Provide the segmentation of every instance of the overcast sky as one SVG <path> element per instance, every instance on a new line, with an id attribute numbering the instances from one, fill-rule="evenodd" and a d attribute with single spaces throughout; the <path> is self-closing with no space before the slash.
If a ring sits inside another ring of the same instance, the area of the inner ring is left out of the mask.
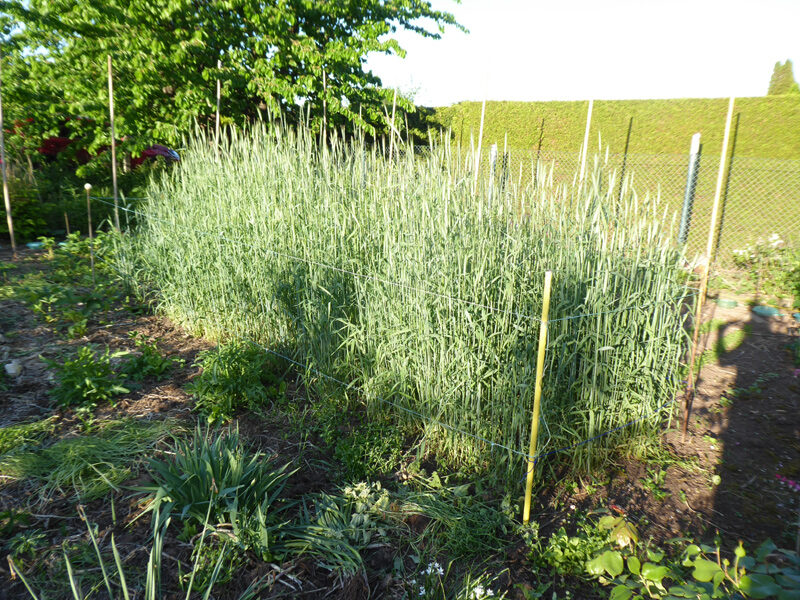
<path id="1" fill-rule="evenodd" d="M 460 6 L 451 0 L 433 0 L 434 7 L 454 13 L 458 21 L 469 29 L 468 35 L 450 27 L 440 40 L 426 40 L 405 32 L 398 37 L 408 52 L 406 59 L 372 55 L 367 64 L 383 79 L 385 86 L 415 93 L 418 105 L 441 106 L 464 100 L 543 100 L 634 99 L 689 97 L 764 96 L 775 61 L 793 60 L 796 80 L 800 75 L 800 0 L 486 0 L 464 0 Z"/>

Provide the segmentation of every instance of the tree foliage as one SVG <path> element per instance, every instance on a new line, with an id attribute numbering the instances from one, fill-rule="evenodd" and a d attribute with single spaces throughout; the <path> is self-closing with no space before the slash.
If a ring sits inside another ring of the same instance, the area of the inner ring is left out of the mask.
<path id="1" fill-rule="evenodd" d="M 770 82 L 768 91 L 768 95 L 780 95 L 793 93 L 800 94 L 800 88 L 794 78 L 792 61 L 787 59 L 784 63 L 776 62 Z"/>
<path id="2" fill-rule="evenodd" d="M 6 20 L 3 44 L 7 61 L 5 94 L 9 117 L 26 122 L 26 139 L 35 140 L 69 130 L 69 137 L 80 136 L 91 153 L 109 144 L 106 56 L 113 55 L 117 137 L 134 153 L 154 142 L 175 144 L 198 123 L 205 127 L 214 119 L 216 79 L 221 79 L 223 91 L 222 114 L 225 122 L 243 123 L 275 111 L 294 119 L 306 118 L 318 129 L 325 113 L 328 124 L 373 129 L 385 126 L 385 105 L 391 102 L 391 91 L 382 89 L 380 79 L 364 67 L 367 53 L 405 54 L 392 34 L 403 28 L 436 39 L 447 25 L 459 27 L 450 13 L 434 10 L 428 0 L 102 0 L 0 0 L 0 11 L 17 22 Z"/>

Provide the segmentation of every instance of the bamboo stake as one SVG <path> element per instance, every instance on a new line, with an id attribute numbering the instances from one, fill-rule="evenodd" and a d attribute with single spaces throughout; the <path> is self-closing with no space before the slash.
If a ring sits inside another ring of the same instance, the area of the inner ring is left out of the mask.
<path id="1" fill-rule="evenodd" d="M 323 78 L 323 153 L 326 149 L 327 143 L 327 76 L 326 71 L 324 68 L 322 72 Z"/>
<path id="2" fill-rule="evenodd" d="M 10 240 L 14 258 L 17 257 L 16 241 L 14 232 L 8 183 L 7 167 L 4 143 L 4 138 L 2 100 L 2 54 L 0 54 L 0 162 L 2 162 L 2 176 L 4 201 Z"/>
<path id="3" fill-rule="evenodd" d="M 523 524 L 527 524 L 530 516 L 531 498 L 535 464 L 534 456 L 536 451 L 539 425 L 540 406 L 544 365 L 547 341 L 548 323 L 552 276 L 552 271 L 548 270 L 545 274 L 542 315 L 540 326 L 534 399 L 534 406 L 532 415 L 531 432 L 525 495 L 523 514 Z"/>
<path id="4" fill-rule="evenodd" d="M 397 93 L 397 89 L 395 88 L 393 97 L 393 101 L 390 128 L 391 126 L 390 135 L 389 160 L 392 160 L 393 156 L 394 143 L 395 125 L 396 105 Z"/>
<path id="5" fill-rule="evenodd" d="M 70 231 L 69 220 L 67 212 L 65 210 L 64 215 L 66 231 L 66 235 L 68 236 L 70 235 Z"/>
<path id="6" fill-rule="evenodd" d="M 221 81 L 218 76 L 216 83 L 216 111 L 215 134 L 216 151 L 218 159 L 219 157 L 220 124 L 221 87 Z M 221 68 L 221 60 L 218 59 L 217 66 L 218 72 Z"/>
<path id="7" fill-rule="evenodd" d="M 116 154 L 116 141 L 113 88 L 112 63 L 112 58 L 109 53 L 107 60 L 108 72 L 109 114 L 110 112 L 111 145 L 112 179 L 114 206 L 114 210 L 115 226 L 118 232 L 120 229 L 119 219 L 118 200 L 117 167 Z"/>
<path id="8" fill-rule="evenodd" d="M 730 97 L 723 140 L 710 225 L 702 277 L 697 303 L 690 361 L 690 371 L 684 403 L 682 427 L 682 439 L 685 440 L 692 405 L 695 392 L 695 385 L 694 368 L 696 359 L 703 306 L 706 298 L 714 244 L 719 213 L 719 207 L 724 179 L 732 118 L 735 98 Z"/>
<path id="9" fill-rule="evenodd" d="M 93 247 L 93 234 L 91 210 L 90 192 L 92 188 L 91 184 L 87 182 L 84 186 L 86 191 L 87 207 L 87 221 L 89 238 L 90 260 L 93 283 L 96 283 L 95 276 L 94 256 Z"/>
<path id="10" fill-rule="evenodd" d="M 593 108 L 593 100 L 590 100 L 588 109 L 584 139 L 581 151 L 581 164 L 579 180 L 581 183 L 584 179 L 586 159 L 588 154 L 588 144 Z"/>
<path id="11" fill-rule="evenodd" d="M 482 145 L 482 141 L 484 126 L 486 103 L 486 95 L 484 95 L 484 99 L 482 105 L 477 152 L 474 159 L 474 175 L 473 194 L 475 194 L 477 190 Z"/>

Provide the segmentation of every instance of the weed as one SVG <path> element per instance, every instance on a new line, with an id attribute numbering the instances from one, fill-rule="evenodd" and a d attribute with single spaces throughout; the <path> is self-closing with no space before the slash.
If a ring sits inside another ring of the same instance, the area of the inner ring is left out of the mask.
<path id="1" fill-rule="evenodd" d="M 797 582 L 800 578 L 800 558 L 796 552 L 780 550 L 768 539 L 756 551 L 755 556 L 748 556 L 741 540 L 733 552 L 733 561 L 722 554 L 719 542 L 714 546 L 694 543 L 679 537 L 674 543 L 686 544 L 682 551 L 669 554 L 648 545 L 640 546 L 637 542 L 621 546 L 611 544 L 586 564 L 586 572 L 604 585 L 613 587 L 608 598 L 615 600 L 649 597 L 654 598 L 770 598 L 788 599 L 797 597 Z"/>
<path id="2" fill-rule="evenodd" d="M 233 342 L 201 353 L 195 366 L 202 368 L 202 372 L 190 385 L 188 389 L 196 398 L 195 408 L 208 418 L 209 423 L 223 422 L 231 419 L 236 411 L 242 408 L 258 408 L 272 400 L 276 400 L 285 396 L 286 382 L 275 375 L 277 368 L 275 361 L 264 350 L 253 344 L 245 342 Z"/>
<path id="3" fill-rule="evenodd" d="M 145 578 L 140 584 L 125 573 L 123 560 L 112 532 L 109 543 L 110 549 L 102 548 L 96 532 L 96 526 L 92 524 L 80 513 L 86 524 L 91 543 L 65 545 L 63 549 L 63 562 L 66 572 L 66 581 L 58 581 L 57 597 L 65 597 L 64 590 L 71 589 L 73 600 L 81 600 L 93 594 L 85 592 L 87 588 L 95 591 L 104 588 L 108 598 L 135 598 L 142 597 L 149 600 L 168 596 L 162 582 L 162 557 L 166 555 L 164 551 L 165 534 L 170 522 L 169 518 L 163 519 L 156 507 L 151 543 L 145 568 Z M 229 555 L 224 544 L 217 554 L 214 550 L 209 554 L 205 549 L 208 531 L 204 523 L 199 541 L 192 554 L 193 560 L 189 574 L 181 574 L 180 581 L 187 597 L 199 597 L 208 599 L 221 574 L 226 577 L 223 565 Z M 46 592 L 38 594 L 12 556 L 8 560 L 12 576 L 18 576 L 34 600 L 50 597 Z M 239 598 L 243 600 L 254 598 L 267 587 L 268 579 L 263 577 L 253 582 Z M 216 556 L 216 563 L 208 561 L 211 556 Z M 118 588 L 120 595 L 114 593 Z"/>
<path id="4" fill-rule="evenodd" d="M 121 385 L 123 381 L 116 372 L 111 361 L 128 353 L 118 352 L 111 353 L 108 346 L 103 354 L 99 354 L 89 346 L 83 346 L 78 351 L 75 357 L 60 364 L 50 359 L 42 359 L 54 370 L 58 384 L 50 393 L 51 397 L 62 407 L 88 405 L 95 405 L 102 402 L 113 402 L 113 397 L 130 391 Z"/>
<path id="5" fill-rule="evenodd" d="M 667 470 L 659 468 L 654 470 L 647 469 L 647 477 L 639 479 L 642 483 L 644 488 L 648 489 L 656 500 L 662 501 L 671 494 L 663 488 L 665 481 Z"/>
<path id="6" fill-rule="evenodd" d="M 29 525 L 31 517 L 29 513 L 14 509 L 0 510 L 0 539 L 9 540 L 19 529 Z"/>
<path id="7" fill-rule="evenodd" d="M 26 556 L 33 557 L 40 548 L 46 544 L 47 539 L 45 533 L 37 529 L 27 529 L 19 532 L 8 540 L 7 545 L 8 550 L 11 556 L 15 558 Z"/>
<path id="8" fill-rule="evenodd" d="M 723 319 L 712 319 L 712 320 L 703 322 L 699 328 L 699 333 L 704 334 L 718 331 L 719 329 L 727 324 L 727 321 Z"/>
<path id="9" fill-rule="evenodd" d="M 352 480 L 369 479 L 382 474 L 394 471 L 401 460 L 404 437 L 396 425 L 389 422 L 386 418 L 371 420 L 359 427 L 348 436 L 342 438 L 335 444 L 334 458 L 342 462 L 347 477 Z"/>
<path id="10" fill-rule="evenodd" d="M 178 579 L 182 590 L 187 593 L 192 589 L 209 589 L 214 586 L 230 582 L 236 574 L 245 564 L 245 554 L 240 548 L 233 546 L 217 537 L 209 537 L 205 544 L 194 546 L 191 556 L 191 569 L 188 573 L 179 572 Z"/>
<path id="11" fill-rule="evenodd" d="M 165 516 L 174 515 L 183 521 L 196 525 L 208 522 L 211 526 L 228 532 L 234 541 L 243 548 L 254 550 L 266 560 L 273 555 L 280 530 L 284 524 L 279 518 L 286 506 L 279 498 L 289 476 L 288 465 L 276 467 L 273 461 L 258 452 L 249 452 L 241 441 L 237 431 L 202 432 L 198 428 L 189 440 L 176 440 L 173 459 L 166 461 L 151 459 L 149 467 L 155 484 L 142 489 L 153 494 L 150 510 L 159 505 L 163 498 L 165 503 L 161 508 Z"/>
<path id="12" fill-rule="evenodd" d="M 752 398 L 760 396 L 763 392 L 763 386 L 767 383 L 781 376 L 778 373 L 770 372 L 761 375 L 750 385 L 746 387 L 739 387 L 734 389 L 733 393 L 736 397 L 743 398 Z"/>
<path id="13" fill-rule="evenodd" d="M 136 473 L 143 454 L 155 446 L 168 435 L 174 424 L 167 422 L 156 422 L 141 424 L 131 420 L 109 422 L 92 434 L 58 441 L 50 446 L 33 451 L 26 451 L 7 455 L 0 460 L 0 470 L 9 477 L 16 479 L 30 479 L 40 484 L 39 495 L 44 500 L 56 492 L 66 496 L 71 490 L 79 500 L 86 501 L 100 497 L 112 489 L 118 489 L 119 485 Z"/>
<path id="14" fill-rule="evenodd" d="M 511 522 L 506 512 L 480 501 L 475 495 L 469 493 L 469 485 L 457 486 L 445 486 L 438 482 L 439 478 L 431 476 L 424 491 L 407 491 L 400 494 L 403 515 L 419 515 L 431 520 L 421 535 L 427 542 L 449 556 L 456 558 L 470 558 L 496 550 L 504 545 L 503 537 L 511 528 Z"/>
<path id="15" fill-rule="evenodd" d="M 434 560 L 426 563 L 420 561 L 418 570 L 407 579 L 407 587 L 410 598 L 419 598 L 425 600 L 501 600 L 505 597 L 505 593 L 496 592 L 490 587 L 496 583 L 497 578 L 487 573 L 483 573 L 476 576 L 469 571 L 461 581 L 452 574 L 453 562 L 449 563 L 445 569 L 438 561 Z"/>
<path id="16" fill-rule="evenodd" d="M 388 543 L 388 528 L 393 525 L 389 494 L 377 484 L 359 483 L 345 488 L 337 495 L 322 493 L 315 496 L 310 507 L 304 502 L 300 525 L 296 527 L 291 538 L 286 543 L 288 548 L 300 555 L 309 555 L 317 558 L 320 566 L 331 572 L 340 581 L 363 572 L 364 566 L 362 552 L 370 547 L 375 547 Z"/>
<path id="17" fill-rule="evenodd" d="M 148 377 L 161 378 L 174 367 L 183 365 L 183 359 L 162 356 L 155 341 L 137 332 L 132 332 L 128 335 L 134 340 L 137 353 L 130 357 L 123 366 L 122 371 L 130 380 L 140 381 Z"/>
<path id="18" fill-rule="evenodd" d="M 526 535 L 530 551 L 529 558 L 534 565 L 551 569 L 560 575 L 577 575 L 584 571 L 586 562 L 592 558 L 597 552 L 608 544 L 609 538 L 609 533 L 588 520 L 584 513 L 580 513 L 575 524 L 576 531 L 575 535 L 568 535 L 566 528 L 562 525 L 544 544 L 539 536 L 538 524 L 531 522 L 532 531 Z"/>

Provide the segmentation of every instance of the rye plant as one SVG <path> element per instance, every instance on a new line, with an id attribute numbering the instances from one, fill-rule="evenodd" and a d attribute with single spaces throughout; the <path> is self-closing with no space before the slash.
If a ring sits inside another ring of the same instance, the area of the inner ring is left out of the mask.
<path id="1" fill-rule="evenodd" d="M 567 187 L 554 185 L 543 165 L 534 185 L 521 186 L 511 179 L 474 182 L 470 164 L 447 140 L 432 143 L 423 153 L 403 144 L 389 158 L 386 145 L 333 136 L 323 148 L 307 130 L 278 123 L 228 133 L 219 156 L 203 133 L 192 140 L 180 166 L 152 184 L 135 232 L 120 243 L 119 264 L 144 290 L 157 290 L 161 309 L 174 320 L 216 339 L 242 338 L 285 351 L 306 366 L 306 384 L 321 392 L 340 385 L 320 373 L 354 386 L 370 408 L 388 410 L 418 426 L 432 448 L 456 460 L 520 465 L 514 454 L 448 428 L 458 429 L 518 452 L 527 453 L 544 271 L 553 270 L 554 282 L 542 411 L 544 423 L 539 452 L 567 446 L 635 420 L 634 424 L 566 455 L 581 469 L 611 450 L 655 439 L 678 385 L 680 360 L 685 350 L 685 304 L 689 293 L 682 271 L 683 256 L 672 242 L 672 222 L 656 197 L 637 195 L 626 180 L 621 187 L 598 160 L 586 180 Z"/>

